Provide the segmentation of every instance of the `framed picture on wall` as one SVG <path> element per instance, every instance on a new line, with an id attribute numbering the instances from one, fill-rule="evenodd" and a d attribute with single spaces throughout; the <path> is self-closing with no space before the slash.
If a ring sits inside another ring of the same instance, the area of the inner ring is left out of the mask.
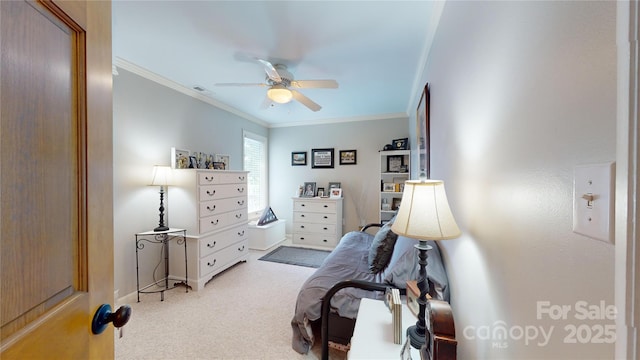
<path id="1" fill-rule="evenodd" d="M 312 161 L 312 168 L 334 168 L 334 148 L 325 148 L 321 149 L 311 149 Z"/>
<path id="2" fill-rule="evenodd" d="M 342 150 L 338 153 L 340 154 L 340 159 L 339 164 L 342 165 L 356 165 L 357 163 L 357 151 L 355 150 Z"/>
<path id="3" fill-rule="evenodd" d="M 307 164 L 307 152 L 305 151 L 303 152 L 292 152 L 291 155 L 291 165 L 294 166 L 306 166 Z"/>
<path id="4" fill-rule="evenodd" d="M 430 178 L 430 132 L 429 117 L 430 99 L 429 84 L 427 83 L 424 87 L 417 109 L 416 122 L 417 127 L 416 130 L 417 137 L 416 141 L 419 153 L 419 176 L 422 177 Z"/>

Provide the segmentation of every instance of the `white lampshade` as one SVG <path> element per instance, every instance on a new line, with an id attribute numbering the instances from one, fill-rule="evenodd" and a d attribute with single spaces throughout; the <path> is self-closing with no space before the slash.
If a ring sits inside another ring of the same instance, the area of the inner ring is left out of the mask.
<path id="1" fill-rule="evenodd" d="M 268 97 L 275 102 L 283 104 L 290 102 L 293 96 L 291 91 L 282 85 L 273 85 L 267 92 Z"/>
<path id="2" fill-rule="evenodd" d="M 442 240 L 457 238 L 461 233 L 451 212 L 448 202 L 443 181 L 439 180 L 412 180 L 405 182 L 403 195 L 398 213 L 394 222 L 391 228 L 394 233 L 419 240 Z"/>
<path id="3" fill-rule="evenodd" d="M 157 186 L 165 186 L 172 185 L 172 181 L 171 172 L 172 170 L 170 166 L 165 166 L 155 165 L 153 169 L 153 176 L 150 185 Z"/>

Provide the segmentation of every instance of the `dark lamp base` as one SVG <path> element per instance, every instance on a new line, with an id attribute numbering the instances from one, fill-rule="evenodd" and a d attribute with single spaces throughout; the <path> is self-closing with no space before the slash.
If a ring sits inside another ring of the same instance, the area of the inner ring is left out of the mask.
<path id="1" fill-rule="evenodd" d="M 409 338 L 411 346 L 416 349 L 420 349 L 425 343 L 425 338 L 424 334 L 419 336 L 418 332 L 417 327 L 418 326 L 414 325 L 407 328 L 407 337 Z"/>
<path id="2" fill-rule="evenodd" d="M 169 227 L 165 226 L 159 226 L 154 229 L 155 232 L 165 231 L 169 230 Z"/>

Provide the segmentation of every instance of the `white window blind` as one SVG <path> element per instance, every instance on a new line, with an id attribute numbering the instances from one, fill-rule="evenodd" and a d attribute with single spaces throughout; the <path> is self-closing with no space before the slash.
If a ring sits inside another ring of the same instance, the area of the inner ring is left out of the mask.
<path id="1" fill-rule="evenodd" d="M 244 152 L 243 156 L 244 170 L 249 172 L 247 177 L 248 191 L 248 212 L 250 217 L 259 216 L 267 205 L 267 194 L 268 190 L 267 177 L 267 138 L 247 131 L 243 131 L 243 136 Z"/>

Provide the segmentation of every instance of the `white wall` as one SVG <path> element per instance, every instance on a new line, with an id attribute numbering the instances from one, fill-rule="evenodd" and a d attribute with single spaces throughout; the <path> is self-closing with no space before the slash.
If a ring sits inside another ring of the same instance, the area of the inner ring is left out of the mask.
<path id="1" fill-rule="evenodd" d="M 287 220 L 287 234 L 291 233 L 292 213 L 292 198 L 304 182 L 316 182 L 318 187 L 327 187 L 329 182 L 341 182 L 343 189 L 343 211 L 344 221 L 343 232 L 357 230 L 360 224 L 356 203 L 360 205 L 366 223 L 378 222 L 378 197 L 380 185 L 380 159 L 379 150 L 396 139 L 408 137 L 408 118 L 377 120 L 278 128 L 271 128 L 269 137 L 270 204 L 278 218 Z M 335 164 L 333 169 L 311 169 L 311 152 L 312 148 L 335 148 Z M 357 150 L 357 165 L 339 165 L 339 150 Z M 291 166 L 291 152 L 307 151 L 307 166 Z"/>
<path id="2" fill-rule="evenodd" d="M 269 135 L 266 128 L 120 68 L 119 75 L 113 78 L 114 116 L 114 274 L 115 287 L 121 297 L 136 291 L 135 247 L 134 234 L 152 229 L 158 225 L 159 188 L 146 186 L 151 179 L 153 165 L 170 165 L 170 148 L 175 147 L 188 150 L 230 155 L 230 169 L 242 170 L 242 130 L 248 130 L 264 136 Z M 157 264 L 160 254 L 148 245 L 140 254 L 144 257 L 140 264 L 141 284 L 149 284 L 151 269 Z M 169 187 L 166 205 L 166 216 L 169 226 L 177 226 L 171 222 L 171 187 Z"/>
<path id="3" fill-rule="evenodd" d="M 614 245 L 572 233 L 572 186 L 574 165 L 615 160 L 616 86 L 615 2 L 473 2 L 451 1 L 446 3 L 422 81 L 431 84 L 432 178 L 444 179 L 452 209 L 463 232 L 461 238 L 443 243 L 452 289 L 452 299 L 461 359 L 596 359 L 613 358 L 613 344 L 596 344 L 598 332 L 614 320 L 584 320 L 577 318 L 576 302 L 583 301 L 592 306 L 614 305 Z M 537 318 L 537 304 L 541 301 L 570 306 L 566 319 L 552 320 L 547 315 Z M 503 339 L 491 331 L 501 328 L 512 331 Z M 533 339 L 527 343 L 520 333 L 521 329 L 527 330 Z M 580 337 L 571 336 L 571 328 L 581 330 Z M 549 341 L 545 342 L 541 329 L 548 333 L 552 329 Z M 572 344 L 566 341 L 580 338 L 588 342 Z"/>

